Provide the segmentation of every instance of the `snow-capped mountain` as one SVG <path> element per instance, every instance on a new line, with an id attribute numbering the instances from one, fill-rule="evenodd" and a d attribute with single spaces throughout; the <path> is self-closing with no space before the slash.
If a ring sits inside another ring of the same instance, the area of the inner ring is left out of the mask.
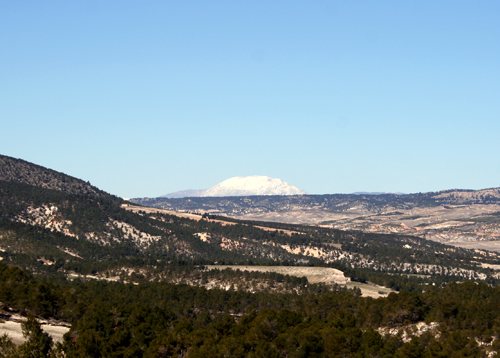
<path id="1" fill-rule="evenodd" d="M 298 195 L 307 194 L 307 192 L 296 187 L 280 179 L 275 179 L 264 176 L 249 176 L 247 177 L 234 177 L 226 180 L 218 184 L 207 190 L 188 190 L 171 193 L 164 195 L 163 197 L 171 198 L 194 197 L 213 197 L 236 196 L 272 195 Z"/>
<path id="2" fill-rule="evenodd" d="M 240 196 L 263 195 L 296 195 L 307 194 L 306 192 L 280 179 L 275 179 L 264 176 L 249 176 L 247 177 L 236 177 L 228 179 L 220 183 L 205 191 L 201 196 L 206 197 Z"/>

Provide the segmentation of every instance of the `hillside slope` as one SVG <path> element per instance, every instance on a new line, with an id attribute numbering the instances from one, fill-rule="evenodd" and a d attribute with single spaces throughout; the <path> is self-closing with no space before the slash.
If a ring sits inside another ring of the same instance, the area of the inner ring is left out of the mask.
<path id="1" fill-rule="evenodd" d="M 352 279 L 370 280 L 395 287 L 409 281 L 429 284 L 455 280 L 485 280 L 496 283 L 497 274 L 481 264 L 500 265 L 500 257 L 495 253 L 454 248 L 415 237 L 396 234 L 383 235 L 290 224 L 231 220 L 226 218 L 196 215 L 181 218 L 177 213 L 125 204 L 108 195 L 77 194 L 26 184 L 26 176 L 21 176 L 20 180 L 0 181 L 0 256 L 4 261 L 17 264 L 35 271 L 96 273 L 125 268 L 151 269 L 150 274 L 164 277 L 160 270 L 176 262 L 195 264 L 328 265 L 345 271 Z M 44 168 L 21 161 L 18 168 L 11 168 L 10 172 L 44 172 Z M 63 188 L 67 178 L 53 175 L 52 187 Z M 422 275 L 409 280 L 408 274 Z"/>
<path id="2" fill-rule="evenodd" d="M 60 172 L 31 163 L 21 159 L 0 155 L 0 180 L 17 182 L 47 189 L 52 189 L 72 194 L 88 195 L 111 198 L 118 201 L 118 198 L 111 195 L 84 181 Z"/>
<path id="3" fill-rule="evenodd" d="M 267 221 L 317 225 L 345 230 L 355 230 L 370 233 L 396 233 L 413 235 L 432 240 L 457 245 L 468 245 L 472 248 L 500 250 L 500 188 L 479 190 L 449 190 L 437 192 L 400 195 L 396 194 L 371 195 L 367 194 L 301 195 L 295 196 L 265 196 L 169 199 L 165 198 L 151 198 L 133 199 L 132 201 L 141 205 L 177 211 L 188 211 L 221 215 L 246 220 Z"/>

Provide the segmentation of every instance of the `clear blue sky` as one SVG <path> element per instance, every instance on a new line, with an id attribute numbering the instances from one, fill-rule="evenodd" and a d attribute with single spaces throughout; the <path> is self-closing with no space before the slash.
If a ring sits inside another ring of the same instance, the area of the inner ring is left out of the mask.
<path id="1" fill-rule="evenodd" d="M 500 186 L 500 1 L 488 1 L 79 1 L 0 1 L 0 154 L 21 158 L 86 180 L 106 191 L 124 197 L 152 197 L 183 189 L 206 189 L 233 176 L 262 175 L 279 178 L 313 194 L 371 191 L 421 192 L 455 188 L 477 189 Z"/>

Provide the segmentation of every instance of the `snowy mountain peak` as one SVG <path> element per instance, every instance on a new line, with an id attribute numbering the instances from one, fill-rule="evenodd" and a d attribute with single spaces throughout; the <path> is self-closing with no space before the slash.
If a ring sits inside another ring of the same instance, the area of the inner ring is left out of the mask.
<path id="1" fill-rule="evenodd" d="M 201 196 L 206 197 L 240 196 L 263 195 L 296 195 L 307 194 L 306 192 L 280 179 L 276 179 L 265 176 L 250 176 L 246 177 L 234 177 L 226 180 L 205 191 Z"/>

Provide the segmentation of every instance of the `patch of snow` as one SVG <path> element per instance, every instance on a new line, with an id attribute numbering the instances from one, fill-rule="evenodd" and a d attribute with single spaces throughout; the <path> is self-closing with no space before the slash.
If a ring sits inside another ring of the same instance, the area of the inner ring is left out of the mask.
<path id="1" fill-rule="evenodd" d="M 38 225 L 44 227 L 49 230 L 62 233 L 69 236 L 76 237 L 69 229 L 73 224 L 70 220 L 64 220 L 57 216 L 58 211 L 58 207 L 54 206 L 43 205 L 39 207 L 33 207 L 31 206 L 26 209 L 24 213 L 19 214 L 16 218 L 16 221 L 32 225 Z"/>
<path id="2" fill-rule="evenodd" d="M 62 248 L 58 247 L 60 250 L 74 257 L 76 257 L 82 259 L 84 259 L 76 253 L 75 253 L 71 251 L 67 248 Z"/>
<path id="3" fill-rule="evenodd" d="M 12 340 L 16 344 L 21 344 L 26 340 L 23 336 L 21 326 L 21 322 L 7 321 L 0 323 L 0 335 L 7 334 Z M 55 342 L 63 342 L 63 335 L 69 331 L 71 327 L 65 326 L 58 326 L 47 324 L 40 321 L 42 330 L 49 334 Z M 24 320 L 24 318 L 21 319 Z"/>
<path id="4" fill-rule="evenodd" d="M 424 322 L 418 322 L 418 323 L 398 328 L 392 328 L 382 327 L 378 329 L 379 334 L 383 336 L 391 335 L 396 336 L 400 336 L 404 343 L 410 342 L 413 337 L 418 337 L 426 332 L 431 331 L 435 331 L 440 324 L 436 322 L 432 322 L 428 324 Z M 436 336 L 440 335 L 436 332 Z"/>
<path id="5" fill-rule="evenodd" d="M 131 240 L 137 244 L 144 246 L 148 246 L 153 243 L 161 239 L 161 236 L 154 236 L 150 234 L 142 232 L 133 226 L 127 223 L 114 220 L 110 220 L 110 223 L 108 223 L 108 226 L 114 227 L 120 230 Z"/>
<path id="6" fill-rule="evenodd" d="M 203 233 L 197 233 L 193 234 L 199 237 L 201 241 L 205 242 L 209 242 L 209 240 L 210 234 L 205 232 Z"/>
<path id="7" fill-rule="evenodd" d="M 206 197 L 242 196 L 263 195 L 300 195 L 307 194 L 306 192 L 280 179 L 275 179 L 264 176 L 250 176 L 246 177 L 236 177 L 228 179 L 218 184 L 207 190 L 199 196 Z"/>

